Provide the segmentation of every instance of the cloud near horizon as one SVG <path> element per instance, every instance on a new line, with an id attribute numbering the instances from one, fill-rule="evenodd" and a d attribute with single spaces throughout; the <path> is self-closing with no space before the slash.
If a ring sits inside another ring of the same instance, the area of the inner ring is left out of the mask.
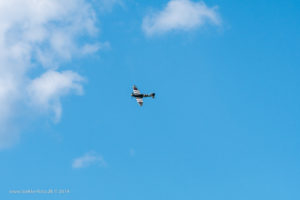
<path id="1" fill-rule="evenodd" d="M 149 36 L 163 34 L 170 31 L 175 30 L 181 30 L 186 31 L 194 29 L 205 25 L 209 23 L 215 25 L 221 25 L 221 20 L 217 12 L 217 7 L 207 7 L 205 3 L 201 1 L 199 2 L 195 2 L 188 0 L 171 0 L 163 10 L 158 12 L 151 13 L 144 17 L 142 25 L 142 28 L 146 35 Z"/>
<path id="2" fill-rule="evenodd" d="M 84 79 L 78 74 L 71 70 L 61 71 L 60 68 L 64 63 L 69 62 L 75 57 L 79 57 L 96 52 L 104 45 L 101 43 L 90 42 L 92 38 L 96 37 L 99 31 L 96 25 L 96 19 L 95 12 L 90 4 L 85 0 L 45 0 L 41 1 L 31 0 L 0 0 L 0 107 L 0 149 L 9 147 L 18 141 L 20 131 L 18 129 L 18 122 L 14 119 L 19 117 L 18 115 L 25 110 L 41 110 L 39 114 L 46 115 L 53 113 L 55 122 L 59 121 L 62 112 L 62 108 L 60 100 L 62 97 L 71 93 L 80 94 L 84 93 L 81 85 Z M 28 74 L 33 71 L 39 72 L 38 76 L 33 77 Z M 84 41 L 80 39 L 84 37 Z"/>

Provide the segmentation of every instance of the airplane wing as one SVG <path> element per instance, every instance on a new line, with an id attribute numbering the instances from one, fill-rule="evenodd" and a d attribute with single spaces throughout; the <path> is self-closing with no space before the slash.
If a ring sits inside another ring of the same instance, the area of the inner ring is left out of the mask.
<path id="1" fill-rule="evenodd" d="M 143 105 L 143 99 L 138 97 L 136 99 L 137 103 L 141 106 Z"/>
<path id="2" fill-rule="evenodd" d="M 140 92 L 134 84 L 133 89 L 133 93 L 136 94 L 140 94 Z"/>

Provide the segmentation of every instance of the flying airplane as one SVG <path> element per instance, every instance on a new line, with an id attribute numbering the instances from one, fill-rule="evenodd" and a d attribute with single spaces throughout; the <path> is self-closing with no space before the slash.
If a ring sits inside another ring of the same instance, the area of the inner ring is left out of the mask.
<path id="1" fill-rule="evenodd" d="M 134 84 L 133 88 L 133 92 L 132 92 L 131 96 L 136 98 L 137 103 L 141 106 L 143 105 L 143 98 L 146 97 L 150 97 L 154 98 L 155 97 L 155 93 L 148 94 L 144 94 L 140 93 L 140 92 Z"/>

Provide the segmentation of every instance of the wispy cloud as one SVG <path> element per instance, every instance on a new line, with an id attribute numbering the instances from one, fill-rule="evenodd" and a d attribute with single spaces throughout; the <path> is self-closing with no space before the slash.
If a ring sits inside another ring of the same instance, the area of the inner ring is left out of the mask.
<path id="1" fill-rule="evenodd" d="M 205 3 L 201 1 L 199 2 L 195 2 L 188 0 L 171 0 L 163 10 L 158 12 L 151 13 L 144 17 L 142 27 L 143 31 L 149 36 L 157 34 L 162 34 L 174 30 L 182 30 L 187 31 L 195 28 L 200 27 L 208 23 L 215 24 L 213 25 L 218 25 L 222 22 L 217 12 L 217 7 L 207 7 Z"/>
<path id="2" fill-rule="evenodd" d="M 32 103 L 43 111 L 53 111 L 55 115 L 54 121 L 57 122 L 60 120 L 62 110 L 60 100 L 60 98 L 68 94 L 73 91 L 78 94 L 83 94 L 83 89 L 80 83 L 84 80 L 81 76 L 74 72 L 70 71 L 56 72 L 58 71 L 49 70 L 31 82 L 28 87 L 28 91 L 29 97 Z"/>
<path id="3" fill-rule="evenodd" d="M 93 43 L 89 38 L 96 37 L 99 30 L 96 26 L 96 15 L 94 10 L 89 2 L 85 0 L 45 0 L 41 1 L 31 0 L 1 0 L 0 3 L 0 115 L 0 149 L 11 146 L 19 137 L 17 129 L 18 125 L 14 118 L 18 117 L 18 113 L 22 112 L 22 106 L 33 108 L 39 108 L 47 114 L 51 111 L 54 113 L 56 122 L 60 119 L 62 108 L 60 101 L 61 97 L 75 91 L 76 94 L 81 94 L 83 89 L 81 85 L 83 78 L 78 74 L 71 70 L 62 72 L 59 68 L 66 62 L 70 61 L 75 57 L 93 53 L 101 48 L 102 43 Z M 29 76 L 33 70 L 40 72 L 36 77 Z M 80 39 L 84 37 L 84 41 Z"/>
<path id="4" fill-rule="evenodd" d="M 87 44 L 85 44 L 82 48 L 82 53 L 83 55 L 90 54 L 94 53 L 102 49 L 110 49 L 110 44 L 109 42 L 105 42 L 103 43 Z"/>
<path id="5" fill-rule="evenodd" d="M 107 164 L 106 162 L 101 155 L 98 155 L 94 152 L 89 152 L 84 155 L 73 160 L 72 167 L 72 168 L 76 168 L 75 169 L 88 167 L 92 165 L 97 165 L 103 167 L 107 166 Z"/>

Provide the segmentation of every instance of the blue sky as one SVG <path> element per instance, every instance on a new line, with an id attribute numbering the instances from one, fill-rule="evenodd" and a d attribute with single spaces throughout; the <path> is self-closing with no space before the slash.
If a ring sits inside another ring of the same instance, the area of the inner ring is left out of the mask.
<path id="1" fill-rule="evenodd" d="M 300 103 L 299 87 L 300 63 L 300 2 L 292 0 L 288 1 L 279 0 L 268 2 L 255 0 L 247 2 L 208 0 L 204 2 L 183 0 L 163 1 L 135 1 L 131 0 L 117 1 L 52 1 L 52 6 L 32 6 L 32 0 L 26 0 L 22 6 L 29 10 L 16 19 L 6 14 L 0 14 L 0 50 L 9 52 L 13 55 L 0 55 L 1 75 L 0 99 L 1 111 L 0 148 L 0 199 L 171 199 L 240 200 L 257 199 L 292 200 L 300 198 L 300 147 Z M 143 92 L 156 92 L 156 99 L 145 99 L 142 108 L 130 95 L 134 83 Z M 61 194 L 11 194 L 10 190 L 29 190 L 68 189 L 71 193 Z M 0 1 L 0 11 L 10 5 L 4 1 Z M 23 22 L 25 28 L 14 28 Z M 20 1 L 14 0 L 11 4 L 20 5 Z M 179 3 L 179 7 L 172 7 L 172 2 Z M 7 30 L 4 21 L 11 24 Z M 15 7 L 12 12 L 20 13 Z M 34 40 L 27 35 L 35 35 Z"/>

